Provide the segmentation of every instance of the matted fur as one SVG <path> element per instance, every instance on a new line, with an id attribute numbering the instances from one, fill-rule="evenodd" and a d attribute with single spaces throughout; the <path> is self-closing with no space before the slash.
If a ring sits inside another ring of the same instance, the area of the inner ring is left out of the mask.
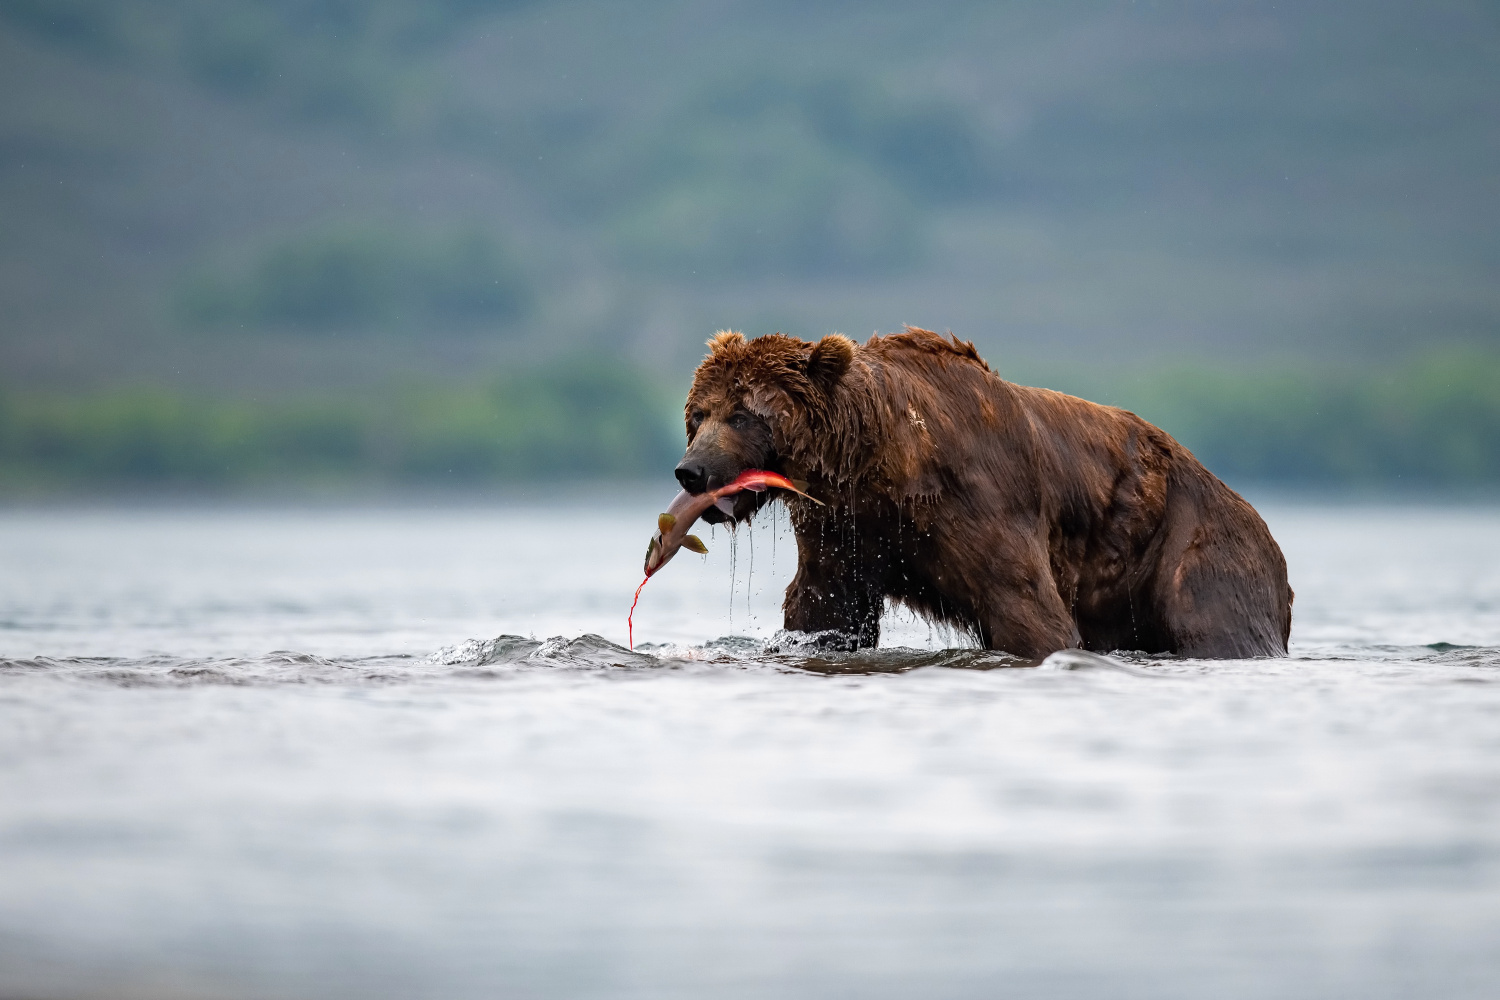
<path id="1" fill-rule="evenodd" d="M 1169 435 L 1129 412 L 1050 391 L 1011 384 L 993 373 L 970 343 L 911 326 L 903 332 L 857 344 L 836 334 L 814 343 L 779 334 L 749 339 L 728 330 L 713 337 L 687 400 L 688 458 L 724 481 L 748 467 L 763 467 L 806 482 L 826 507 L 788 498 L 799 551 L 798 570 L 783 603 L 787 629 L 841 631 L 863 646 L 878 643 L 880 615 L 888 599 L 971 633 L 985 646 L 1034 657 L 1062 648 L 1137 649 L 1201 656 L 1277 655 L 1286 652 L 1292 598 L 1282 554 L 1259 515 Z M 747 495 L 735 514 L 746 517 L 767 498 Z"/>

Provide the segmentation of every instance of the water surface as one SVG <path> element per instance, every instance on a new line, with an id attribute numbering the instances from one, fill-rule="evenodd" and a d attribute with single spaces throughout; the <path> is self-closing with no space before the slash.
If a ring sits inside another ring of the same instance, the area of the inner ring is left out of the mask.
<path id="1" fill-rule="evenodd" d="M 1492 997 L 1500 969 L 1500 511 L 1465 509 L 1265 505 L 1298 591 L 1290 658 L 1223 662 L 1141 656 L 1060 656 L 1030 668 L 900 614 L 889 615 L 881 651 L 812 655 L 774 636 L 793 551 L 783 518 L 735 540 L 713 531 L 706 559 L 684 553 L 645 588 L 636 617 L 637 650 L 625 649 L 625 614 L 659 498 L 623 494 L 571 505 L 460 509 L 90 509 L 0 512 L 0 997 Z"/>

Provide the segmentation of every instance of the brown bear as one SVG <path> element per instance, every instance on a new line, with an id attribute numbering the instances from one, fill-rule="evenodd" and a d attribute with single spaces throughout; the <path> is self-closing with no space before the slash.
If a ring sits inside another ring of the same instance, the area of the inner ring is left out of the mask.
<path id="1" fill-rule="evenodd" d="M 1284 655 L 1293 598 L 1282 553 L 1258 513 L 1169 435 L 1129 412 L 1051 391 L 1008 383 L 992 372 L 970 343 L 909 326 L 900 334 L 873 337 L 862 346 L 837 334 L 812 343 L 780 334 L 746 340 L 740 333 L 720 332 L 698 369 L 684 409 L 689 446 L 675 476 L 692 494 L 719 487 L 750 467 L 808 481 L 810 492 L 827 505 L 786 496 L 798 548 L 798 567 L 783 604 L 785 629 L 840 634 L 849 646 L 875 646 L 886 600 L 969 633 L 984 647 L 1035 659 L 1062 648 L 1139 650 L 1202 657 Z M 742 492 L 729 515 L 710 508 L 709 521 L 745 520 L 773 495 Z"/>

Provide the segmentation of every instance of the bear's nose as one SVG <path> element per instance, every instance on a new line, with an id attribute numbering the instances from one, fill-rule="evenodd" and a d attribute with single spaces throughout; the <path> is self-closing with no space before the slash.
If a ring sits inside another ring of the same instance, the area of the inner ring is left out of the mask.
<path id="1" fill-rule="evenodd" d="M 688 492 L 694 494 L 701 494 L 707 490 L 707 472 L 701 464 L 685 462 L 676 468 L 675 475 L 682 487 Z"/>

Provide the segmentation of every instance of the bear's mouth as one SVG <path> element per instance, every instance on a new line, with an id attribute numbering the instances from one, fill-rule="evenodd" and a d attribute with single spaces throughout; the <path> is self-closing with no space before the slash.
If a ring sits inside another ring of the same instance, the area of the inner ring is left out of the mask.
<path id="1" fill-rule="evenodd" d="M 723 498 L 716 504 L 710 507 L 701 515 L 701 519 L 711 524 L 738 523 L 746 520 L 762 506 L 773 498 L 776 491 L 768 490 L 759 493 L 749 490 L 745 490 L 730 497 Z"/>

